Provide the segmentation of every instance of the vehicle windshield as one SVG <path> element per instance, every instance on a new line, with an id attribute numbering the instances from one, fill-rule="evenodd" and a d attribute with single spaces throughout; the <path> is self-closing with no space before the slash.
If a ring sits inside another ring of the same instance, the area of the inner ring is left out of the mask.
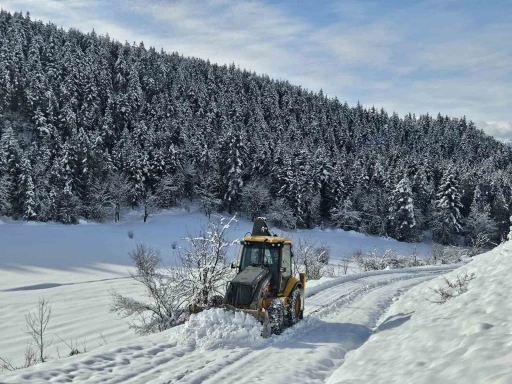
<path id="1" fill-rule="evenodd" d="M 279 262 L 279 248 L 271 248 L 267 245 L 263 245 L 262 243 L 248 243 L 243 246 L 240 264 L 240 269 L 242 270 L 251 265 L 256 266 L 261 266 L 259 265 L 268 266 L 271 270 L 273 266 L 277 267 Z"/>

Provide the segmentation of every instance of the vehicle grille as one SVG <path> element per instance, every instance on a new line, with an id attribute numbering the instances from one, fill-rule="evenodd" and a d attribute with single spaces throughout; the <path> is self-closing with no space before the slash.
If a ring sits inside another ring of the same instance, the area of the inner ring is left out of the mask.
<path id="1" fill-rule="evenodd" d="M 229 291 L 227 298 L 228 303 L 234 306 L 246 305 L 250 305 L 252 301 L 252 289 L 250 285 L 244 285 L 237 283 L 231 283 Z"/>

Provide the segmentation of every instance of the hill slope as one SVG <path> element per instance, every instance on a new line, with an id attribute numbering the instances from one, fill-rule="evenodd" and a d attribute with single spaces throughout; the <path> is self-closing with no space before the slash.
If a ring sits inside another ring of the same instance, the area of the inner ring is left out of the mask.
<path id="1" fill-rule="evenodd" d="M 220 209 L 243 212 L 251 218 L 264 212 L 282 227 L 309 227 L 330 222 L 338 227 L 410 241 L 418 239 L 422 230 L 432 229 L 436 239 L 446 243 L 457 241 L 456 235 L 465 234 L 468 241 L 476 238 L 483 227 L 490 240 L 499 240 L 507 231 L 512 186 L 510 149 L 482 133 L 466 118 L 456 118 L 389 114 L 382 110 L 351 107 L 321 93 L 316 94 L 282 81 L 277 81 L 229 66 L 218 66 L 203 60 L 159 52 L 152 48 L 119 43 L 104 36 L 72 30 L 67 32 L 51 24 L 33 21 L 27 16 L 0 11 L 0 215 L 32 220 L 74 223 L 81 217 L 98 220 L 115 217 L 116 209 L 123 205 L 146 207 L 149 215 L 155 207 L 169 207 L 186 198 L 200 199 L 207 211 Z M 455 220 L 456 226 L 442 225 Z M 455 204 L 442 205 L 447 199 Z"/>
<path id="2" fill-rule="evenodd" d="M 508 241 L 487 254 L 480 255 L 471 263 L 445 275 L 452 282 L 456 277 L 474 273 L 476 277 L 469 283 L 467 292 L 441 305 L 430 303 L 426 299 L 436 301 L 438 297 L 431 288 L 446 285 L 441 277 L 414 287 L 390 308 L 376 332 L 362 348 L 349 354 L 345 363 L 329 380 L 329 384 L 342 383 L 346 384 L 373 383 L 385 384 L 411 382 L 418 383 L 512 383 L 512 325 L 510 321 L 512 313 L 510 271 L 512 267 L 512 242 Z"/>

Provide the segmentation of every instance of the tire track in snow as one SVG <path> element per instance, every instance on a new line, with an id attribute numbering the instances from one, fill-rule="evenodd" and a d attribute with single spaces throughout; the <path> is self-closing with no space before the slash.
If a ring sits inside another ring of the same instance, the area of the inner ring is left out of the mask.
<path id="1" fill-rule="evenodd" d="M 5 382 L 60 382 L 149 383 L 247 383 L 269 381 L 273 383 L 294 381 L 309 383 L 322 382 L 328 375 L 342 364 L 347 351 L 357 348 L 364 343 L 371 334 L 375 322 L 400 292 L 420 282 L 432 278 L 446 269 L 434 271 L 401 272 L 353 276 L 347 281 L 342 278 L 330 281 L 314 294 L 306 297 L 306 311 L 304 320 L 277 337 L 272 337 L 255 346 L 245 347 L 218 348 L 213 350 L 190 347 L 167 341 L 176 329 L 124 344 L 116 349 L 104 348 L 84 355 L 47 363 L 42 367 L 22 371 L 9 377 L 15 380 Z M 275 371 L 268 369 L 277 365 L 281 367 L 287 362 L 287 368 Z"/>

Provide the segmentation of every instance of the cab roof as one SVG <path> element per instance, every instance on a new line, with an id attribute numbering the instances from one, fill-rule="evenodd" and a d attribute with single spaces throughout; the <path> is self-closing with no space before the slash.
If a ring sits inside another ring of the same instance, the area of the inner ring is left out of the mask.
<path id="1" fill-rule="evenodd" d="M 283 243 L 290 244 L 292 243 L 291 239 L 282 237 L 272 236 L 255 236 L 249 235 L 251 236 L 246 236 L 242 239 L 245 241 L 252 242 L 258 242 L 277 243 Z"/>

